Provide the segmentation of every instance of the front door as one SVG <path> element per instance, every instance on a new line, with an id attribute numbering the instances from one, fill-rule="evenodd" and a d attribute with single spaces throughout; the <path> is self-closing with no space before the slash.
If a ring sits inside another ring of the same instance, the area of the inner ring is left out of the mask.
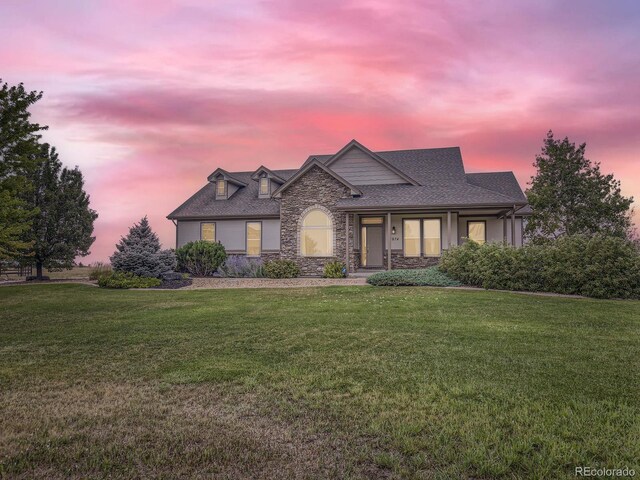
<path id="1" fill-rule="evenodd" d="M 362 243 L 361 247 L 362 257 L 362 267 L 383 267 L 384 234 L 384 230 L 383 225 L 363 225 L 361 235 Z"/>

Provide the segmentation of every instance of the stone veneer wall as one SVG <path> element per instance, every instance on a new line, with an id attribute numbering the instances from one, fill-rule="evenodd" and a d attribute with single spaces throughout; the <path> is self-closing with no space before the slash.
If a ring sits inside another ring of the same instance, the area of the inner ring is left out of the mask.
<path id="1" fill-rule="evenodd" d="M 391 255 L 391 259 L 392 269 L 401 269 L 424 268 L 436 265 L 439 263 L 440 257 L 404 257 L 402 250 L 392 250 Z"/>
<path id="2" fill-rule="evenodd" d="M 278 252 L 268 251 L 270 252 L 264 252 L 264 251 L 261 253 L 261 257 L 264 262 L 274 260 L 280 259 L 280 253 Z"/>
<path id="3" fill-rule="evenodd" d="M 295 260 L 300 267 L 302 275 L 309 276 L 322 275 L 324 264 L 334 260 L 344 261 L 346 257 L 346 214 L 335 209 L 338 199 L 351 197 L 350 189 L 317 166 L 315 166 L 303 175 L 286 190 L 282 193 L 280 209 L 281 223 L 281 233 L 280 254 L 281 258 Z M 334 233 L 333 257 L 304 257 L 300 255 L 300 224 L 303 213 L 315 207 L 320 207 L 332 218 Z M 353 239 L 353 215 L 350 215 L 350 240 Z M 353 254 L 350 254 L 350 268 L 354 266 Z M 353 246 L 350 241 L 350 250 L 353 251 Z"/>

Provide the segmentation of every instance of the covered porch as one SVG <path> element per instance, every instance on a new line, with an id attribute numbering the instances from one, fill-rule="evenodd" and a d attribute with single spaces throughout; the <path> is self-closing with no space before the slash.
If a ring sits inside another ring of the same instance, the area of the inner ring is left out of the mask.
<path id="1" fill-rule="evenodd" d="M 494 207 L 444 209 L 373 209 L 345 210 L 346 252 L 344 260 L 349 272 L 372 270 L 387 270 L 405 268 L 422 268 L 438 264 L 442 252 L 453 246 L 459 245 L 470 238 L 480 243 L 489 242 L 501 242 L 518 247 L 522 245 L 523 218 L 525 214 L 519 212 L 523 205 L 514 205 L 507 208 L 503 206 Z"/>

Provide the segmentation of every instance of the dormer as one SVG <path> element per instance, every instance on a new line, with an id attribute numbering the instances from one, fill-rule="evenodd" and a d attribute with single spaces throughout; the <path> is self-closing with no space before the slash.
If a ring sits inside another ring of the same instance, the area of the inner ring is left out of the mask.
<path id="1" fill-rule="evenodd" d="M 248 185 L 235 178 L 225 170 L 219 168 L 208 177 L 208 182 L 214 183 L 215 187 L 215 196 L 216 200 L 225 200 L 231 197 L 240 188 L 245 187 Z"/>
<path id="2" fill-rule="evenodd" d="M 251 179 L 258 182 L 258 198 L 270 198 L 272 193 L 283 184 L 285 183 L 285 180 L 264 166 L 261 166 L 252 174 Z"/>

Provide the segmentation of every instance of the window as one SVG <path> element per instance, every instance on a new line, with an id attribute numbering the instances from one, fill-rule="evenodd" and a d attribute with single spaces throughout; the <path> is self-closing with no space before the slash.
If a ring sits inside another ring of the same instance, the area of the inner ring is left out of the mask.
<path id="1" fill-rule="evenodd" d="M 262 222 L 247 222 L 246 227 L 246 252 L 247 256 L 261 256 L 261 241 L 262 237 L 261 230 Z"/>
<path id="2" fill-rule="evenodd" d="M 333 228 L 331 220 L 328 215 L 319 209 L 315 209 L 308 212 L 303 219 L 300 233 L 301 245 L 301 255 L 306 256 L 333 256 Z"/>
<path id="3" fill-rule="evenodd" d="M 224 179 L 220 179 L 218 180 L 217 181 L 217 186 L 216 195 L 219 197 L 225 197 L 226 195 L 226 183 Z"/>
<path id="4" fill-rule="evenodd" d="M 361 220 L 361 224 L 364 225 L 379 225 L 383 224 L 383 218 L 381 217 L 362 217 Z"/>
<path id="5" fill-rule="evenodd" d="M 439 256 L 441 253 L 441 219 L 423 219 L 423 254 L 426 256 Z"/>
<path id="6" fill-rule="evenodd" d="M 405 219 L 403 223 L 403 239 L 404 255 L 407 257 L 420 257 L 420 219 Z"/>
<path id="7" fill-rule="evenodd" d="M 201 240 L 204 240 L 212 242 L 216 241 L 216 223 L 201 223 Z"/>
<path id="8" fill-rule="evenodd" d="M 484 244 L 486 241 L 486 221 L 468 221 L 467 225 L 468 233 L 468 238 L 480 244 Z"/>
<path id="9" fill-rule="evenodd" d="M 260 187 L 259 191 L 260 195 L 268 195 L 269 193 L 269 179 L 265 177 L 261 177 L 263 178 L 260 178 Z"/>

